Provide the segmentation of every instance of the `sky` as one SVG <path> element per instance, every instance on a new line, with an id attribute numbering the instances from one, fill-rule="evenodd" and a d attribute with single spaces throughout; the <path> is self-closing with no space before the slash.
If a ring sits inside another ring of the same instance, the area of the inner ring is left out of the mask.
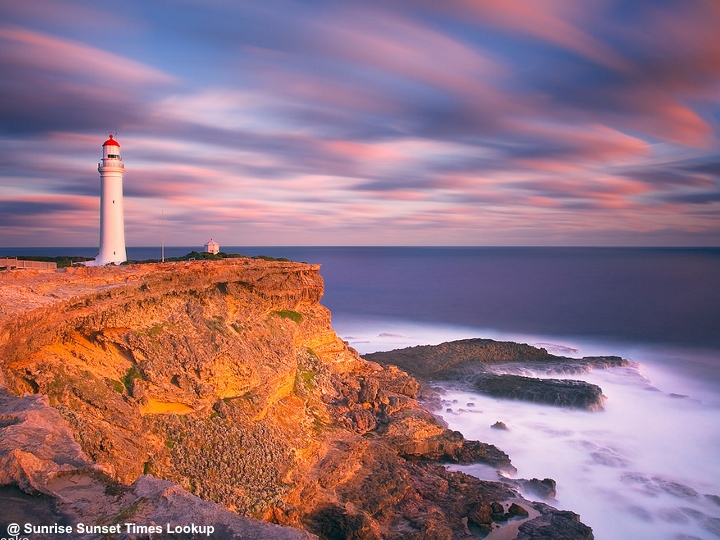
<path id="1" fill-rule="evenodd" d="M 125 165 L 124 190 L 126 241 L 129 246 L 159 246 L 164 228 L 166 245 L 202 245 L 212 237 L 222 246 L 283 245 L 565 245 L 720 246 L 720 3 L 716 0 L 331 0 L 199 0 L 98 2 L 87 0 L 27 0 L 0 3 L 0 246 L 94 246 L 99 242 L 99 160 L 109 132 L 116 134 Z"/>

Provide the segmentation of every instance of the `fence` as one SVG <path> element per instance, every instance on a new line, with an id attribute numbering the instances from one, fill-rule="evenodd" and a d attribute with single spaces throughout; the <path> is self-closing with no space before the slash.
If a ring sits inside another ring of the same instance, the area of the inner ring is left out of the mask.
<path id="1" fill-rule="evenodd" d="M 25 260 L 20 260 L 16 258 L 0 258 L 0 269 L 6 269 L 8 270 L 22 268 L 47 269 L 57 269 L 57 263 L 53 262 L 48 262 Z"/>

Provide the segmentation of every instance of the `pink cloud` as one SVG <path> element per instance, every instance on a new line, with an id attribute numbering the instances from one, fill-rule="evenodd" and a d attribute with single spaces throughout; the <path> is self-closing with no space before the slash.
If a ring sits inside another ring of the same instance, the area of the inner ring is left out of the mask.
<path id="1" fill-rule="evenodd" d="M 503 78 L 508 74 L 507 67 L 463 43 L 442 33 L 404 18 L 400 18 L 390 13 L 364 9 L 337 13 L 324 23 L 316 23 L 318 33 L 322 36 L 313 46 L 318 53 L 371 69 L 380 70 L 394 77 L 402 77 L 436 87 L 465 94 L 473 94 L 475 98 L 498 105 L 507 101 L 505 96 L 483 80 Z"/>
<path id="2" fill-rule="evenodd" d="M 605 118 L 614 125 L 684 145 L 708 149 L 718 144 L 713 123 L 698 113 L 693 100 L 720 101 L 720 34 L 717 30 L 720 19 L 718 3 L 708 0 L 665 6 L 649 3 L 642 9 L 645 31 L 639 32 L 637 27 L 604 24 L 607 15 L 602 4 L 577 3 L 564 0 L 450 0 L 442 4 L 443 13 L 453 13 L 456 17 L 469 16 L 478 24 L 491 26 L 523 36 L 530 36 L 566 49 L 609 68 L 620 74 L 627 81 L 619 88 L 599 86 L 596 91 L 602 93 L 601 101 L 609 100 L 621 109 L 617 114 L 609 110 Z M 621 36 L 625 43 L 615 49 L 583 29 L 594 28 L 607 35 Z M 544 116 L 537 102 L 531 115 Z M 438 3 L 424 6 L 434 10 L 440 9 Z M 561 113 L 559 108 L 553 114 L 559 118 Z"/>
<path id="3" fill-rule="evenodd" d="M 53 208 L 74 208 L 81 211 L 94 210 L 99 210 L 99 198 L 77 195 L 71 195 L 55 193 L 47 193 L 45 194 L 28 194 L 5 197 L 0 197 L 2 201 L 21 204 L 31 204 L 44 205 L 49 208 L 54 212 Z"/>
<path id="4" fill-rule="evenodd" d="M 621 70 L 628 69 L 630 64 L 619 52 L 603 43 L 581 28 L 579 23 L 593 16 L 593 6 L 586 3 L 581 5 L 565 0 L 449 0 L 441 4 L 427 1 L 423 4 L 430 9 L 453 13 L 459 17 L 470 17 L 476 23 L 539 39 L 575 53 L 605 66 Z"/>
<path id="5" fill-rule="evenodd" d="M 6 66 L 17 66 L 65 76 L 79 77 L 106 85 L 120 84 L 166 84 L 175 82 L 174 77 L 138 62 L 74 41 L 16 27 L 2 26 L 0 30 L 0 62 Z"/>
<path id="6" fill-rule="evenodd" d="M 253 125 L 252 129 L 264 132 L 280 131 L 297 135 L 310 133 L 335 139 L 335 132 L 343 132 L 383 130 L 387 132 L 414 131 L 416 124 L 429 120 L 422 113 L 427 101 L 417 98 L 417 90 L 424 87 L 423 92 L 442 92 L 483 130 L 490 130 L 503 111 L 526 111 L 533 100 L 514 101 L 491 83 L 490 79 L 504 77 L 504 68 L 471 48 L 440 33 L 413 23 L 373 12 L 384 24 L 376 25 L 377 19 L 365 14 L 333 14 L 331 20 L 312 23 L 311 36 L 300 51 L 285 52 L 245 49 L 252 54 L 254 81 L 261 84 L 253 93 L 259 97 L 252 107 L 244 106 L 222 111 L 219 115 L 226 124 L 237 118 L 236 126 Z M 355 161 L 356 157 L 337 146 L 320 142 L 321 146 L 342 159 Z M 203 121 L 216 116 L 203 114 Z M 358 174 L 353 168 L 345 173 Z M 394 159 L 386 152 L 385 160 Z M 409 85 L 415 89 L 402 90 Z M 376 154 L 376 149 L 366 148 Z"/>
<path id="7" fill-rule="evenodd" d="M 334 140 L 325 142 L 324 146 L 332 152 L 336 154 L 350 159 L 363 160 L 398 161 L 405 159 L 406 156 L 396 150 L 392 145 L 363 143 L 349 140 Z"/>
<path id="8" fill-rule="evenodd" d="M 41 235 L 46 243 L 63 238 L 74 238 L 90 229 L 94 234 L 93 225 L 99 224 L 99 204 L 97 198 L 75 195 L 49 194 L 28 194 L 0 197 L 0 237 L 6 240 L 13 237 L 21 237 L 29 235 Z"/>
<path id="9" fill-rule="evenodd" d="M 651 77 L 662 77 L 663 87 L 676 91 L 686 92 L 694 97 L 718 102 L 718 77 L 720 73 L 720 34 L 717 29 L 720 22 L 720 4 L 712 0 L 698 0 L 691 2 L 683 2 L 661 8 L 650 3 L 644 10 L 643 14 L 648 26 L 655 31 L 639 34 L 633 29 L 628 29 L 626 37 L 640 42 L 645 49 L 654 53 L 653 58 L 646 59 L 645 65 L 639 65 L 638 69 Z M 716 85 L 707 85 L 711 80 L 715 80 Z"/>
<path id="10" fill-rule="evenodd" d="M 528 134 L 541 140 L 545 139 L 552 145 L 562 150 L 561 156 L 555 157 L 551 151 L 546 157 L 518 158 L 517 162 L 526 166 L 535 166 L 560 172 L 564 169 L 570 170 L 579 162 L 601 165 L 609 163 L 616 165 L 633 162 L 650 154 L 651 147 L 646 141 L 601 124 L 582 123 L 568 124 L 552 123 L 517 120 L 511 120 L 510 125 L 516 127 L 516 132 Z"/>
<path id="11" fill-rule="evenodd" d="M 596 176 L 592 178 L 549 178 L 532 180 L 522 184 L 526 189 L 551 193 L 558 197 L 566 198 L 568 197 L 598 199 L 604 199 L 637 195 L 650 192 L 650 188 L 642 182 L 620 178 Z"/>
<path id="12" fill-rule="evenodd" d="M 528 197 L 525 201 L 527 205 L 534 207 L 556 208 L 562 205 L 558 200 L 551 197 L 534 196 L 532 197 Z"/>
<path id="13" fill-rule="evenodd" d="M 358 85 L 354 81 L 315 72 L 307 72 L 298 65 L 298 54 L 264 50 L 249 47 L 245 50 L 253 56 L 252 65 L 255 79 L 264 82 L 256 94 L 257 98 L 255 106 L 265 109 L 285 106 L 296 107 L 300 104 L 308 105 L 319 111 L 330 108 L 342 110 L 389 113 L 397 113 L 401 108 L 401 103 L 389 97 L 382 89 L 372 85 Z M 271 96 L 265 89 L 269 87 L 274 89 Z"/>
<path id="14" fill-rule="evenodd" d="M 715 131 L 710 124 L 691 108 L 679 102 L 670 95 L 653 95 L 642 90 L 638 90 L 633 100 L 637 103 L 636 112 L 642 111 L 647 114 L 629 116 L 623 119 L 623 123 L 631 127 L 654 135 L 662 140 L 668 140 L 681 144 L 701 148 L 713 148 L 717 143 Z"/>
<path id="15" fill-rule="evenodd" d="M 642 139 L 628 135 L 610 127 L 596 124 L 586 124 L 573 129 L 571 133 L 566 134 L 567 139 L 576 141 L 581 149 L 579 153 L 580 157 L 592 161 L 619 164 L 627 160 L 632 160 L 649 155 L 650 151 L 650 145 Z"/>
<path id="16" fill-rule="evenodd" d="M 7 20 L 19 20 L 26 24 L 35 24 L 39 21 L 50 23 L 61 21 L 64 28 L 73 27 L 86 31 L 90 25 L 98 29 L 107 30 L 113 30 L 124 35 L 131 30 L 137 29 L 140 25 L 128 16 L 127 11 L 114 9 L 108 4 L 99 4 L 93 5 L 86 3 L 79 5 L 71 1 L 61 2 L 54 0 L 24 0 L 20 2 L 4 2 L 2 6 L 2 19 Z M 109 10 L 100 8 L 108 6 Z"/>

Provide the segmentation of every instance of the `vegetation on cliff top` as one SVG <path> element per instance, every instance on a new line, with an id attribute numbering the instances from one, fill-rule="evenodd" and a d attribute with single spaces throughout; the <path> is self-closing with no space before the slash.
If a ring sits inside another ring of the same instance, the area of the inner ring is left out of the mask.
<path id="1" fill-rule="evenodd" d="M 291 260 L 283 257 L 278 258 L 262 255 L 250 257 L 242 254 L 219 252 L 216 254 L 205 252 L 192 251 L 184 256 L 176 257 L 166 257 L 163 262 L 182 262 L 194 260 L 219 260 L 237 258 L 244 258 L 259 259 L 269 261 L 275 261 L 288 262 Z M 18 256 L 17 259 L 21 260 L 47 262 L 55 262 L 58 268 L 64 268 L 94 260 L 94 257 L 72 256 Z M 130 259 L 120 264 L 124 265 L 133 264 L 142 264 L 159 263 L 162 259 L 152 259 L 138 260 Z"/>
<path id="2" fill-rule="evenodd" d="M 184 256 L 176 257 L 166 257 L 163 262 L 182 262 L 194 260 L 218 260 L 238 258 L 245 258 L 258 259 L 270 261 L 276 261 L 289 262 L 290 260 L 284 257 L 276 258 L 263 255 L 250 257 L 242 254 L 219 252 L 215 254 L 207 252 L 202 252 L 192 251 Z M 134 264 L 160 263 L 161 259 L 148 259 L 146 260 L 128 260 L 122 263 L 123 265 Z"/>

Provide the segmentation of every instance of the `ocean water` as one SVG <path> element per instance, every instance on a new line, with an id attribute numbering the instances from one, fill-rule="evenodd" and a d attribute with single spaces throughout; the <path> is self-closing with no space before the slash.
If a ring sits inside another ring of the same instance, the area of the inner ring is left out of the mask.
<path id="1" fill-rule="evenodd" d="M 588 412 L 492 398 L 442 383 L 433 386 L 444 388 L 443 405 L 434 411 L 452 428 L 461 432 L 468 438 L 491 443 L 508 453 L 517 471 L 515 478 L 553 478 L 557 483 L 556 499 L 542 502 L 580 514 L 582 521 L 592 527 L 596 540 L 632 540 L 648 538 L 666 540 L 717 539 L 720 535 L 720 386 L 669 366 L 671 362 L 695 353 L 691 350 L 639 345 L 608 344 L 581 339 L 507 333 L 389 319 L 350 319 L 333 324 L 340 334 L 361 352 L 480 336 L 524 342 L 544 346 L 554 352 L 570 356 L 618 354 L 633 361 L 629 366 L 570 376 L 599 385 L 607 399 L 602 412 Z M 498 473 L 490 467 L 473 465 L 450 467 L 487 480 L 498 480 Z M 497 420 L 507 424 L 509 432 L 490 428 Z M 525 370 L 524 375 L 544 377 L 548 375 Z M 708 352 L 707 362 L 719 359 Z M 538 500 L 532 493 L 525 493 L 526 498 Z"/>
<path id="2" fill-rule="evenodd" d="M 448 248 L 222 247 L 225 252 L 275 256 L 320 264 L 326 288 L 323 303 L 332 310 L 335 331 L 361 353 L 479 336 L 535 344 L 569 356 L 616 354 L 632 361 L 629 367 L 595 371 L 576 377 L 600 385 L 606 398 L 605 411 L 590 413 L 489 398 L 446 385 L 445 404 L 436 412 L 468 438 L 493 443 L 509 454 L 520 478 L 554 478 L 558 484 L 554 506 L 578 512 L 600 540 L 652 538 L 669 540 L 720 539 L 720 249 L 612 248 Z M 93 248 L 29 248 L 23 251 L 0 248 L 0 255 L 95 255 Z M 127 248 L 130 259 L 159 258 L 160 248 Z M 491 480 L 497 473 L 481 466 L 467 466 L 464 471 Z M 183 255 L 198 247 L 166 247 L 166 256 Z M 497 420 L 507 423 L 509 432 L 489 428 Z"/>
<path id="3" fill-rule="evenodd" d="M 410 249 L 397 251 L 370 248 L 356 256 L 356 265 L 343 260 L 326 265 L 327 305 L 332 308 L 334 329 L 361 353 L 473 337 L 485 337 L 529 343 L 569 356 L 617 354 L 633 362 L 629 367 L 595 371 L 576 377 L 599 385 L 607 397 L 604 411 L 592 413 L 490 398 L 446 385 L 445 403 L 436 413 L 467 437 L 495 444 L 509 454 L 520 478 L 555 478 L 558 494 L 552 505 L 577 512 L 599 540 L 663 539 L 672 540 L 720 538 L 720 250 L 624 249 Z M 496 471 L 480 466 L 455 467 L 485 479 L 497 479 Z M 496 420 L 505 422 L 510 431 L 491 429 Z"/>
<path id="4" fill-rule="evenodd" d="M 522 248 L 308 247 L 222 247 L 223 252 L 266 255 L 323 264 L 322 273 L 327 283 L 324 303 L 335 313 L 384 317 L 544 335 L 577 336 L 634 343 L 656 343 L 720 350 L 720 248 Z M 0 248 L 0 255 L 71 255 L 94 256 L 98 248 Z M 160 247 L 128 247 L 127 252 L 130 259 L 160 258 Z M 201 246 L 164 248 L 166 257 L 183 255 Z"/>

